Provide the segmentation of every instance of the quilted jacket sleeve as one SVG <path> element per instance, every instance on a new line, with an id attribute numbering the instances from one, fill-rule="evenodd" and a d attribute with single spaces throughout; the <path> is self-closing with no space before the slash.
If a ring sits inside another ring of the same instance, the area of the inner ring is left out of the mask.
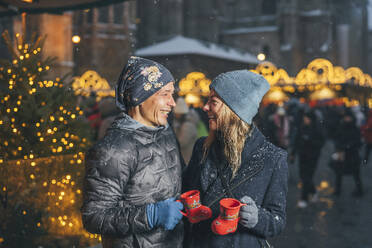
<path id="1" fill-rule="evenodd" d="M 132 206 L 123 204 L 123 189 L 126 185 L 136 162 L 132 151 L 128 151 L 111 147 L 98 146 L 93 147 L 87 154 L 85 162 L 86 164 L 86 172 L 84 181 L 83 200 L 83 205 L 81 210 L 83 223 L 84 227 L 90 232 L 99 234 L 108 235 L 123 236 L 132 233 L 138 233 L 145 232 L 151 229 L 148 225 L 146 211 L 146 206 Z"/>
<path id="2" fill-rule="evenodd" d="M 287 185 L 288 175 L 287 154 L 283 152 L 280 157 L 273 169 L 274 169 L 270 183 L 265 195 L 264 201 L 262 207 L 259 207 L 258 218 L 258 223 L 251 231 L 262 237 L 272 237 L 277 235 L 284 229 L 286 221 L 286 199 L 288 187 Z"/>

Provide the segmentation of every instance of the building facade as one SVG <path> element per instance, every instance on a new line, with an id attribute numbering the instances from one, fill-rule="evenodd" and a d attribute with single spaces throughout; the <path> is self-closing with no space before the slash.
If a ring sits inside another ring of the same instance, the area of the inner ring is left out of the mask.
<path id="1" fill-rule="evenodd" d="M 231 46 L 253 54 L 264 53 L 267 60 L 274 62 L 277 66 L 286 69 L 292 76 L 314 59 L 320 57 L 328 59 L 334 64 L 345 67 L 357 66 L 368 72 L 368 38 L 367 15 L 367 0 L 361 0 L 350 1 L 346 0 L 257 0 L 253 1 L 241 0 L 166 0 L 154 1 L 138 0 L 137 4 L 138 32 L 138 47 L 144 47 L 167 39 L 172 36 L 181 34 L 185 36 Z"/>

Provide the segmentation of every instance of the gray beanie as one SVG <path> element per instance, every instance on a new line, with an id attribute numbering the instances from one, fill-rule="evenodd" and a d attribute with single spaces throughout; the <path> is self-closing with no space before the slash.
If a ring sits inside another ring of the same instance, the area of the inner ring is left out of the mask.
<path id="1" fill-rule="evenodd" d="M 244 121 L 251 125 L 253 117 L 257 114 L 260 102 L 261 102 L 262 98 L 270 88 L 270 86 L 266 79 L 260 75 L 246 70 L 238 70 L 220 74 L 211 82 L 210 89 L 215 91 L 228 107 Z"/>

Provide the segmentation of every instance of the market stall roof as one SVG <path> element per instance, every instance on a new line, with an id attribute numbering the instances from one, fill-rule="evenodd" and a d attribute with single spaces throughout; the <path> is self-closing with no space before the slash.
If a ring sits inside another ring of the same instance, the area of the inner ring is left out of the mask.
<path id="1" fill-rule="evenodd" d="M 229 47 L 218 44 L 203 41 L 182 36 L 176 36 L 170 39 L 156 44 L 139 49 L 135 53 L 135 55 L 140 56 L 159 56 L 176 55 L 193 54 L 204 55 L 212 57 L 235 61 L 252 64 L 258 64 L 259 62 L 257 58 L 253 55 L 249 53 L 245 53 L 239 50 Z"/>
<path id="2" fill-rule="evenodd" d="M 98 7 L 126 1 L 127 0 L 0 0 L 0 17 L 16 15 L 24 13 L 32 14 L 49 13 L 59 14 L 65 11 L 81 9 L 86 9 L 94 7 Z"/>

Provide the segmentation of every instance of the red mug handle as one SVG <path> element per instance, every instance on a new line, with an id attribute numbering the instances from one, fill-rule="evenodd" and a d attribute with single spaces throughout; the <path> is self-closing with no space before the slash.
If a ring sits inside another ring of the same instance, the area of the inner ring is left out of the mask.
<path id="1" fill-rule="evenodd" d="M 180 212 L 182 215 L 187 217 L 187 215 L 184 211 L 183 213 L 180 209 Z M 175 200 L 178 202 L 183 203 L 179 200 Z"/>

